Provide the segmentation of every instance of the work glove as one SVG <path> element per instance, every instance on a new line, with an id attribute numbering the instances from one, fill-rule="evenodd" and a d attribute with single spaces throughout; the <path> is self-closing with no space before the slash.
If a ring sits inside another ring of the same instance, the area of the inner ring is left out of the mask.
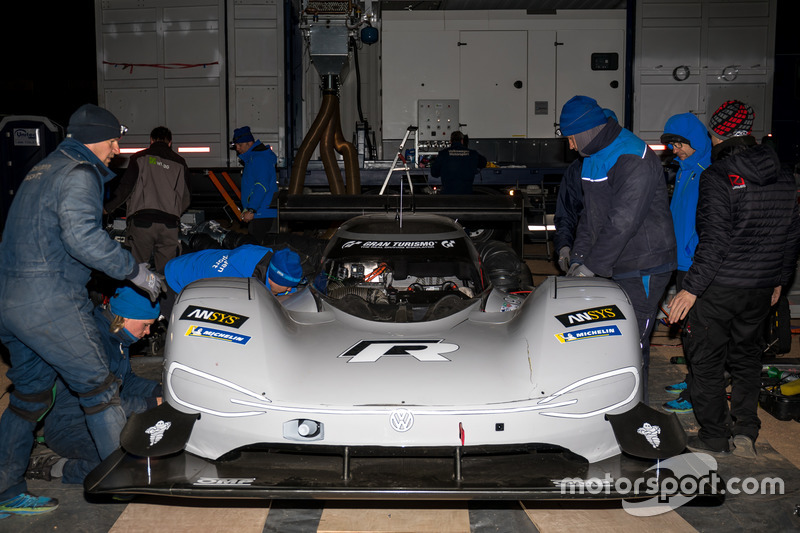
<path id="1" fill-rule="evenodd" d="M 133 276 L 129 278 L 132 283 L 147 293 L 151 301 L 154 302 L 158 299 L 162 284 L 161 280 L 157 274 L 149 269 L 149 265 L 146 263 L 140 263 L 137 270 Z"/>
<path id="2" fill-rule="evenodd" d="M 567 273 L 567 276 L 572 277 L 594 277 L 595 275 L 589 268 L 582 264 L 576 263 L 572 265 Z"/>
<path id="3" fill-rule="evenodd" d="M 559 250 L 558 255 L 558 264 L 561 270 L 565 273 L 569 271 L 570 267 L 570 247 L 564 246 Z"/>

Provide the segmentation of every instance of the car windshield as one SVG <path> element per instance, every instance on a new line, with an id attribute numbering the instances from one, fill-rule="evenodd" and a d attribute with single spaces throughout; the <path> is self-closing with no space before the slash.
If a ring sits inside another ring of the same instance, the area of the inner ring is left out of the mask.
<path id="1" fill-rule="evenodd" d="M 421 235 L 395 235 L 381 240 L 379 235 L 368 235 L 344 232 L 330 243 L 320 272 L 312 285 L 326 302 L 343 311 L 363 319 L 382 322 L 417 322 L 441 319 L 469 306 L 480 297 L 484 287 L 477 265 L 477 255 L 474 248 L 463 233 L 441 233 Z"/>

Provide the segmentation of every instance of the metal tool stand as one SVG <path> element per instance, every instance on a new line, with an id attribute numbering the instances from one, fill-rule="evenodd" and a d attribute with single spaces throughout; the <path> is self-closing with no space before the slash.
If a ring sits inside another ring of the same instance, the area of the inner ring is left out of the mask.
<path id="1" fill-rule="evenodd" d="M 389 170 L 379 193 L 382 196 L 391 178 L 392 174 L 395 170 L 404 170 L 407 178 L 409 188 L 413 196 L 414 192 L 413 186 L 409 170 L 409 160 L 408 162 L 403 154 L 405 145 L 412 133 L 416 139 L 418 127 L 414 126 L 409 126 L 399 146 L 397 153 Z M 397 166 L 398 161 L 402 161 L 403 165 L 399 167 Z M 401 192 L 402 190 L 402 179 L 401 181 Z"/>

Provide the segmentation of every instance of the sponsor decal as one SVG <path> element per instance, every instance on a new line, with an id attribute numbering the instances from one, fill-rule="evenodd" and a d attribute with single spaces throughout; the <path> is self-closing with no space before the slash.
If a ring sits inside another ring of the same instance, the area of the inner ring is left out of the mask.
<path id="1" fill-rule="evenodd" d="M 149 164 L 158 166 L 162 167 L 166 170 L 167 170 L 171 167 L 167 164 L 166 164 L 156 157 L 152 156 L 149 156 L 148 159 Z"/>
<path id="2" fill-rule="evenodd" d="M 437 243 L 445 248 L 453 248 L 456 243 L 452 240 L 444 240 L 442 241 L 346 241 L 341 246 L 342 249 L 357 247 L 364 249 L 431 249 L 436 248 Z"/>
<path id="3" fill-rule="evenodd" d="M 239 334 L 198 326 L 190 326 L 185 335 L 191 337 L 200 337 L 213 339 L 245 345 L 252 337 Z"/>
<path id="4" fill-rule="evenodd" d="M 194 306 L 189 306 L 180 317 L 181 320 L 192 320 L 217 324 L 226 326 L 238 329 L 243 323 L 247 321 L 249 317 L 228 312 L 216 309 Z"/>
<path id="5" fill-rule="evenodd" d="M 657 449 L 660 445 L 660 440 L 659 436 L 661 432 L 660 426 L 656 425 L 652 425 L 649 423 L 645 422 L 642 427 L 637 429 L 637 433 L 644 436 L 652 447 Z"/>
<path id="6" fill-rule="evenodd" d="M 199 486 L 216 485 L 225 485 L 229 486 L 232 485 L 247 486 L 252 485 L 256 478 L 223 478 L 205 477 L 201 477 L 192 483 L 195 485 Z"/>
<path id="7" fill-rule="evenodd" d="M 744 180 L 741 176 L 737 175 L 729 174 L 728 177 L 730 181 L 733 190 L 744 188 L 747 188 Z"/>
<path id="8" fill-rule="evenodd" d="M 556 315 L 555 318 L 561 322 L 564 326 L 569 327 L 594 322 L 599 322 L 613 320 L 624 320 L 625 316 L 615 304 L 610 306 L 597 307 L 577 311 L 566 314 Z"/>
<path id="9" fill-rule="evenodd" d="M 592 338 L 614 336 L 620 336 L 621 333 L 617 326 L 598 327 L 555 334 L 555 336 L 561 344 L 570 342 Z"/>
<path id="10" fill-rule="evenodd" d="M 152 446 L 160 441 L 163 437 L 165 433 L 171 426 L 171 422 L 167 421 L 159 420 L 155 425 L 150 427 L 145 430 L 145 433 L 150 436 L 150 442 L 149 446 Z"/>
<path id="11" fill-rule="evenodd" d="M 39 128 L 13 128 L 13 141 L 15 146 L 41 146 L 39 132 Z"/>
<path id="12" fill-rule="evenodd" d="M 397 409 L 391 412 L 390 417 L 390 425 L 396 432 L 405 432 L 411 429 L 414 423 L 414 419 L 413 415 L 409 410 L 400 408 L 402 409 Z"/>
<path id="13" fill-rule="evenodd" d="M 229 264 L 228 260 L 230 255 L 225 254 L 210 266 L 212 269 L 220 273 L 223 273 Z"/>
<path id="14" fill-rule="evenodd" d="M 414 340 L 400 341 L 394 340 L 388 341 L 360 341 L 337 357 L 350 357 L 349 363 L 374 363 L 382 357 L 413 357 L 422 362 L 450 362 L 443 354 L 458 350 L 459 346 L 455 344 L 445 343 L 441 340 Z"/>

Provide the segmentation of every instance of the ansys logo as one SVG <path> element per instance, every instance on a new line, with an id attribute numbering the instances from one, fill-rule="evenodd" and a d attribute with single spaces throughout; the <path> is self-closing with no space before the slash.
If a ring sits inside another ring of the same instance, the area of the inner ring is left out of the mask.
<path id="1" fill-rule="evenodd" d="M 181 320 L 192 320 L 217 324 L 235 328 L 239 328 L 249 317 L 215 309 L 195 306 L 188 306 L 180 317 Z"/>
<path id="2" fill-rule="evenodd" d="M 613 320 L 622 320 L 626 318 L 616 305 L 609 305 L 611 306 L 598 307 L 581 310 L 565 314 L 557 315 L 554 317 L 558 320 L 566 327 Z"/>

